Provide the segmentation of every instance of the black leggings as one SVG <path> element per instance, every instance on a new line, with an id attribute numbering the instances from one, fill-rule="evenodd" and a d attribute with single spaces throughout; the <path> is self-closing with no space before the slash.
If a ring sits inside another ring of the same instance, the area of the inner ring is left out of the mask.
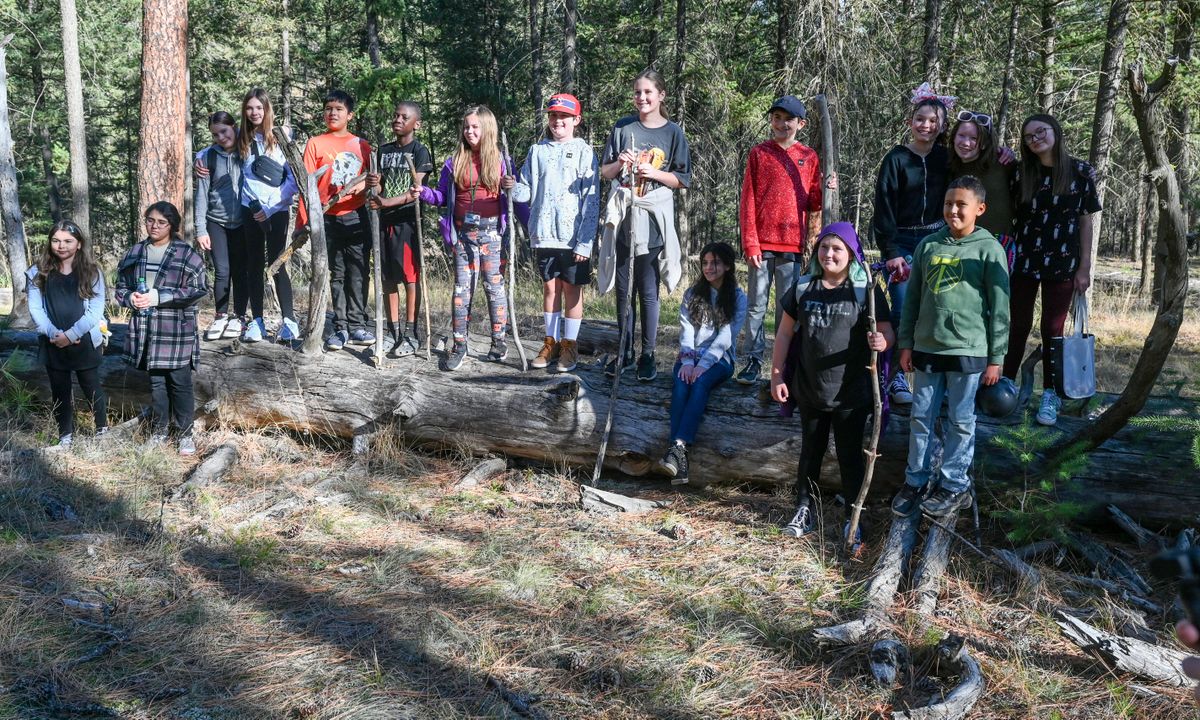
<path id="1" fill-rule="evenodd" d="M 247 269 L 250 304 L 253 318 L 262 318 L 264 313 L 265 268 L 278 257 L 286 245 L 289 217 L 287 212 L 278 212 L 268 218 L 267 223 L 259 224 L 247 211 L 244 222 L 247 253 Z M 292 286 L 285 264 L 275 276 L 275 288 L 282 316 L 294 320 L 293 295 Z"/>
<path id="2" fill-rule="evenodd" d="M 651 354 L 655 352 L 660 310 L 659 287 L 661 276 L 658 261 L 659 254 L 663 251 L 661 247 L 651 249 L 649 253 L 635 257 L 633 264 L 633 300 L 640 303 L 641 339 L 643 353 Z M 630 282 L 629 271 L 629 248 L 618 243 L 617 248 L 617 264 L 615 281 L 618 322 L 625 316 L 626 299 Z M 626 352 L 628 356 L 633 354 L 633 334 L 636 324 L 631 311 L 626 319 L 626 331 L 629 332 Z"/>
<path id="3" fill-rule="evenodd" d="M 231 287 L 234 305 L 234 314 L 238 317 L 244 316 L 247 308 L 249 295 L 247 249 L 244 234 L 244 226 L 230 228 L 215 222 L 207 221 L 207 229 L 211 245 L 210 255 L 213 263 L 215 276 L 213 290 L 217 314 L 227 314 L 230 299 Z"/>
<path id="4" fill-rule="evenodd" d="M 107 397 L 100 388 L 99 367 L 74 371 L 47 368 L 51 390 L 54 414 L 57 422 L 60 437 L 74 432 L 73 389 L 71 375 L 73 371 L 78 379 L 80 387 L 93 410 L 95 423 L 97 430 L 106 426 Z M 90 338 L 85 335 L 82 342 L 90 342 Z"/>
<path id="5" fill-rule="evenodd" d="M 810 493 L 816 491 L 824 456 L 827 450 L 830 431 L 832 427 L 842 484 L 842 494 L 846 501 L 847 512 L 850 505 L 855 502 L 861 486 L 865 469 L 864 439 L 873 410 L 871 406 L 866 407 L 820 411 L 803 410 L 801 415 L 802 433 L 802 442 L 795 493 L 798 505 L 810 501 Z"/>

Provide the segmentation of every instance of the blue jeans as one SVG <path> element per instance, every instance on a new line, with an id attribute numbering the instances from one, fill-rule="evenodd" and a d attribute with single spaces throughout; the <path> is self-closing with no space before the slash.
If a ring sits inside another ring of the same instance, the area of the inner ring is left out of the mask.
<path id="1" fill-rule="evenodd" d="M 892 241 L 892 246 L 896 248 L 902 257 L 911 262 L 911 257 L 920 241 L 934 231 L 928 230 L 899 230 Z M 893 282 L 888 285 L 889 297 L 891 302 L 890 317 L 893 329 L 898 331 L 907 289 L 907 280 L 900 282 Z"/>
<path id="2" fill-rule="evenodd" d="M 743 331 L 743 344 L 748 358 L 754 358 L 762 362 L 765 350 L 764 320 L 772 283 L 774 281 L 776 297 L 775 316 L 777 333 L 783 310 L 780 301 L 803 271 L 798 254 L 774 253 L 764 254 L 760 268 L 748 267 L 747 291 L 748 309 L 745 327 Z"/>
<path id="3" fill-rule="evenodd" d="M 699 426 L 703 418 L 709 396 L 713 389 L 732 376 L 734 367 L 724 359 L 711 367 L 689 385 L 679 378 L 680 362 L 675 363 L 673 371 L 673 387 L 670 411 L 670 441 L 681 440 L 688 445 L 693 443 Z"/>
<path id="4" fill-rule="evenodd" d="M 912 375 L 913 402 L 911 408 L 910 433 L 906 484 L 919 488 L 926 486 L 931 478 L 931 436 L 944 398 L 948 398 L 947 421 L 944 425 L 945 437 L 942 461 L 939 472 L 939 484 L 948 491 L 959 492 L 969 489 L 971 482 L 969 472 L 972 464 L 975 444 L 975 396 L 983 373 L 929 373 L 918 371 Z"/>

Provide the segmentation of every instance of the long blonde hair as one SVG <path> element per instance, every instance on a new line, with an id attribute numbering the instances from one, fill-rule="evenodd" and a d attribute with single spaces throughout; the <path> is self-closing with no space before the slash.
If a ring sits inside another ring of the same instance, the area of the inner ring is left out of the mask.
<path id="1" fill-rule="evenodd" d="M 472 116 L 478 116 L 481 131 L 479 145 L 480 176 L 477 182 L 492 192 L 499 192 L 501 169 L 501 156 L 498 140 L 499 134 L 496 118 L 490 109 L 483 105 L 469 107 L 462 117 L 460 128 L 460 142 L 453 158 L 453 175 L 456 186 L 460 188 L 470 187 L 473 179 L 472 152 L 465 139 L 464 134 L 467 119 Z"/>
<path id="2" fill-rule="evenodd" d="M 241 107 L 241 127 L 238 139 L 239 154 L 243 158 L 251 157 L 250 142 L 253 141 L 256 128 L 247 120 L 246 105 L 252 99 L 258 99 L 264 110 L 263 120 L 259 127 L 264 139 L 267 154 L 277 145 L 272 132 L 274 120 L 272 106 L 265 89 L 256 86 L 244 95 Z"/>

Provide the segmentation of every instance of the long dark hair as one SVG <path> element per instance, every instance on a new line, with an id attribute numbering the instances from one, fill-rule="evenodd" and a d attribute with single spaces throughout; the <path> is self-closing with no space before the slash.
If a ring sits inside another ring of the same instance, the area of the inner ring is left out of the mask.
<path id="1" fill-rule="evenodd" d="M 1067 193 L 1076 174 L 1074 159 L 1068 154 L 1061 126 L 1053 116 L 1048 114 L 1034 114 L 1025 119 L 1021 127 L 1020 143 L 1021 159 L 1021 195 L 1023 203 L 1030 203 L 1039 186 L 1041 162 L 1039 158 L 1028 146 L 1024 139 L 1026 127 L 1033 122 L 1040 122 L 1049 126 L 1054 134 L 1053 163 L 1051 170 L 1053 195 L 1062 195 Z"/>
<path id="2" fill-rule="evenodd" d="M 147 207 L 143 215 L 144 219 L 148 219 L 151 212 L 157 212 L 163 216 L 169 223 L 172 238 L 177 240 L 182 238 L 181 234 L 182 218 L 177 208 L 171 203 L 167 201 L 158 201 Z"/>
<path id="3" fill-rule="evenodd" d="M 41 252 L 37 265 L 38 271 L 33 281 L 37 288 L 44 291 L 49 273 L 53 271 L 60 271 L 61 265 L 59 258 L 53 252 L 51 243 L 55 234 L 61 231 L 67 232 L 77 240 L 79 247 L 72 265 L 72 272 L 77 275 L 79 297 L 85 301 L 95 296 L 94 286 L 99 276 L 99 269 L 91 255 L 89 243 L 80 227 L 72 221 L 63 219 L 57 222 L 51 227 L 46 244 Z"/>
<path id="4" fill-rule="evenodd" d="M 998 142 L 993 128 L 981 125 L 977 120 L 958 120 L 950 133 L 950 169 L 952 177 L 960 177 L 966 175 L 973 175 L 980 177 L 986 175 L 996 161 L 996 149 Z M 975 160 L 965 163 L 958 155 L 955 145 L 958 132 L 965 124 L 971 124 L 975 126 L 978 138 L 978 154 Z"/>
<path id="5" fill-rule="evenodd" d="M 912 105 L 907 118 L 911 122 L 912 118 L 924 107 L 929 107 L 934 108 L 940 118 L 941 131 L 934 141 L 934 145 L 945 145 L 948 137 L 948 109 L 945 103 L 935 97 L 922 98 L 923 99 Z"/>
<path id="6" fill-rule="evenodd" d="M 736 265 L 736 254 L 732 246 L 724 242 L 713 242 L 703 247 L 699 255 L 702 264 L 705 255 L 712 254 L 728 268 L 720 287 L 717 291 L 717 301 L 715 306 L 710 302 L 711 286 L 702 272 L 690 288 L 690 296 L 687 309 L 690 317 L 699 325 L 711 324 L 716 328 L 726 325 L 732 320 L 736 311 L 736 292 L 737 288 Z"/>

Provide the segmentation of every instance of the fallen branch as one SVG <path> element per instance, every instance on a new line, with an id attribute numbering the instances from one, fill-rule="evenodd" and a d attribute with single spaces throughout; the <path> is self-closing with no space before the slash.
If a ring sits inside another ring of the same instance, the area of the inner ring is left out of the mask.
<path id="1" fill-rule="evenodd" d="M 939 643 L 936 650 L 938 668 L 947 668 L 960 674 L 959 684 L 946 696 L 923 707 L 892 713 L 893 720 L 957 720 L 965 717 L 981 696 L 984 689 L 984 678 L 979 664 L 968 653 L 963 638 L 952 635 Z"/>
<path id="2" fill-rule="evenodd" d="M 507 471 L 507 461 L 502 458 L 491 458 L 483 461 L 478 464 L 455 484 L 454 489 L 459 490 L 473 488 Z"/>
<path id="3" fill-rule="evenodd" d="M 1153 593 L 1151 587 L 1130 564 L 1115 555 L 1109 550 L 1093 539 L 1082 534 L 1069 535 L 1071 543 L 1090 562 L 1096 567 L 1097 571 L 1111 573 L 1120 582 L 1138 595 L 1148 595 Z"/>
<path id="4" fill-rule="evenodd" d="M 209 454 L 195 469 L 188 480 L 179 487 L 172 495 L 172 499 L 177 499 L 185 494 L 189 494 L 220 481 L 229 472 L 239 459 L 239 451 L 237 443 L 233 441 L 228 441 L 219 446 Z"/>
<path id="5" fill-rule="evenodd" d="M 1099 578 L 1077 575 L 1068 575 L 1069 579 L 1077 583 L 1101 589 L 1132 605 L 1136 606 L 1151 614 L 1163 614 L 1163 608 L 1155 603 L 1139 595 L 1132 593 L 1116 583 Z"/>
<path id="6" fill-rule="evenodd" d="M 487 685 L 496 691 L 503 700 L 516 712 L 524 717 L 545 718 L 545 714 L 531 705 L 536 702 L 539 698 L 524 693 L 520 693 L 510 690 L 502 683 L 490 674 L 487 678 Z"/>
<path id="7" fill-rule="evenodd" d="M 1065 636 L 1086 652 L 1112 668 L 1177 687 L 1184 687 L 1192 683 L 1183 672 L 1181 663 L 1187 655 L 1179 651 L 1154 645 L 1134 638 L 1120 636 L 1104 631 L 1066 613 L 1058 612 L 1055 621 Z"/>
<path id="8" fill-rule="evenodd" d="M 615 493 L 604 491 L 585 485 L 580 485 L 580 491 L 581 501 L 583 509 L 609 514 L 621 512 L 634 514 L 641 513 L 668 506 L 669 501 L 652 501 L 629 497 Z"/>
<path id="9" fill-rule="evenodd" d="M 1146 529 L 1135 520 L 1115 506 L 1110 504 L 1106 508 L 1117 524 L 1138 543 L 1139 547 L 1155 551 L 1163 549 L 1166 545 L 1166 541 L 1161 536 Z"/>
<path id="10" fill-rule="evenodd" d="M 948 561 L 952 533 L 949 529 L 957 519 L 959 513 L 955 512 L 943 522 L 935 523 L 928 534 L 912 583 L 916 587 L 917 605 L 916 610 L 919 616 L 928 619 L 935 611 L 941 583 Z"/>

